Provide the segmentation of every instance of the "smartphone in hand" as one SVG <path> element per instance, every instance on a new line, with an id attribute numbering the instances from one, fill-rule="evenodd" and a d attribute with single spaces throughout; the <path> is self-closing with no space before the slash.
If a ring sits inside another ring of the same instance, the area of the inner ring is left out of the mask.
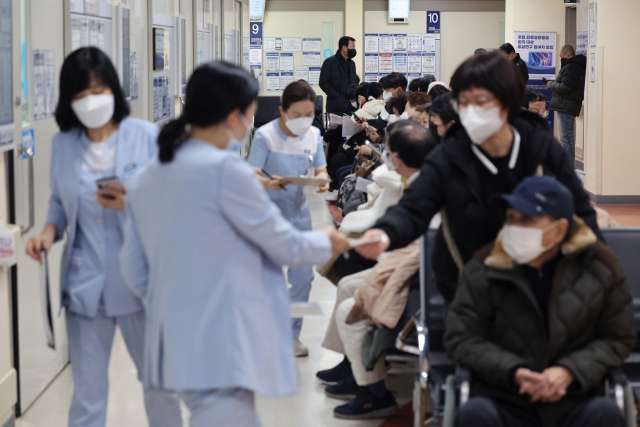
<path id="1" fill-rule="evenodd" d="M 546 78 L 542 77 L 544 78 L 541 79 L 545 85 L 549 82 Z"/>
<path id="2" fill-rule="evenodd" d="M 354 114 L 353 117 L 356 122 L 356 123 L 361 124 L 363 124 L 363 122 L 358 116 Z"/>
<path id="3" fill-rule="evenodd" d="M 113 189 L 122 193 L 124 193 L 124 188 L 118 177 L 112 177 L 104 178 L 96 181 L 96 185 L 99 192 L 103 197 L 114 200 L 113 196 L 110 195 L 104 191 L 108 188 Z"/>

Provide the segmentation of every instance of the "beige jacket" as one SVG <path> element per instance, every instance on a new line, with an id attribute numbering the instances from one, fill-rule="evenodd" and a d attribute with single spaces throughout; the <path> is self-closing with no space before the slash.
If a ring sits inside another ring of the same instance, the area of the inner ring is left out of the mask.
<path id="1" fill-rule="evenodd" d="M 389 328 L 395 328 L 406 306 L 412 276 L 419 270 L 420 262 L 420 248 L 419 239 L 406 247 L 393 251 L 375 265 L 355 295 L 356 305 L 364 311 L 367 316 L 379 327 L 385 326 Z"/>

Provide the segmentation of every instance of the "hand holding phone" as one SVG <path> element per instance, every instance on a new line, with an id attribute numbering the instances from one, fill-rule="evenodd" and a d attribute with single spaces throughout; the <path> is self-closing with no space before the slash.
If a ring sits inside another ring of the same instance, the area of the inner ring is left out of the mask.
<path id="1" fill-rule="evenodd" d="M 546 78 L 543 77 L 542 80 L 545 85 L 549 82 Z"/>
<path id="2" fill-rule="evenodd" d="M 125 192 L 124 188 L 118 177 L 110 177 L 97 180 L 96 184 L 98 192 L 101 196 L 111 200 L 116 199 L 105 190 L 110 189 L 124 194 Z"/>
<path id="3" fill-rule="evenodd" d="M 361 124 L 365 124 L 364 123 L 358 116 L 354 114 L 353 117 L 356 122 L 357 123 L 363 125 Z"/>

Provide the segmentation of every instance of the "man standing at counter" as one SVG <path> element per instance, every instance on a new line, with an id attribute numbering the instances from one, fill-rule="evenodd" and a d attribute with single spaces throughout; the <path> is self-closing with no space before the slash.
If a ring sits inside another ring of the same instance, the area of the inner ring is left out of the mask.
<path id="1" fill-rule="evenodd" d="M 340 38 L 337 54 L 325 60 L 322 66 L 319 82 L 320 88 L 327 94 L 326 111 L 330 113 L 344 114 L 351 114 L 352 110 L 349 100 L 345 97 L 348 87 L 353 84 L 358 83 L 358 78 L 354 61 L 352 59 L 356 56 L 355 39 L 348 36 L 344 36 Z"/>

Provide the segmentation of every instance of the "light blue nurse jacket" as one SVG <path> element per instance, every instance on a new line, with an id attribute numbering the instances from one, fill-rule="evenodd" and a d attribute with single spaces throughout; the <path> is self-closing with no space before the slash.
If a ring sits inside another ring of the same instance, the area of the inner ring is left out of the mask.
<path id="1" fill-rule="evenodd" d="M 251 168 L 236 154 L 215 147 L 201 140 L 189 139 L 176 153 L 174 160 L 166 165 L 154 160 L 136 179 L 127 199 L 128 219 L 120 257 L 122 272 L 128 286 L 143 299 L 147 313 L 144 380 L 145 385 L 175 390 L 206 390 L 234 387 L 244 388 L 271 397 L 279 397 L 297 392 L 293 347 L 291 343 L 290 304 L 282 266 L 302 267 L 325 263 L 331 256 L 331 241 L 320 231 L 300 232 L 292 226 L 269 199 Z"/>
<path id="2" fill-rule="evenodd" d="M 75 129 L 68 132 L 60 132 L 54 136 L 52 143 L 50 178 L 51 193 L 47 218 L 47 222 L 55 225 L 58 232 L 56 240 L 61 240 L 66 230 L 67 234 L 61 265 L 61 289 L 64 296 L 61 300 L 67 309 L 75 313 L 91 317 L 96 315 L 104 286 L 79 286 L 73 289 L 69 289 L 68 279 L 72 258 L 85 259 L 87 254 L 82 254 L 82 250 L 74 249 L 77 233 L 80 181 L 80 176 L 86 148 L 83 142 L 83 130 Z M 119 128 L 114 136 L 117 140 L 115 174 L 126 187 L 135 174 L 145 167 L 151 158 L 156 157 L 158 128 L 154 125 L 138 119 L 126 118 L 120 123 Z M 125 315 L 142 310 L 143 306 L 136 296 L 119 280 L 110 284 L 108 303 L 106 309 L 109 316 Z M 126 214 L 118 211 L 118 219 L 122 233 L 124 230 Z M 117 251 L 113 254 L 107 254 L 117 260 Z"/>

